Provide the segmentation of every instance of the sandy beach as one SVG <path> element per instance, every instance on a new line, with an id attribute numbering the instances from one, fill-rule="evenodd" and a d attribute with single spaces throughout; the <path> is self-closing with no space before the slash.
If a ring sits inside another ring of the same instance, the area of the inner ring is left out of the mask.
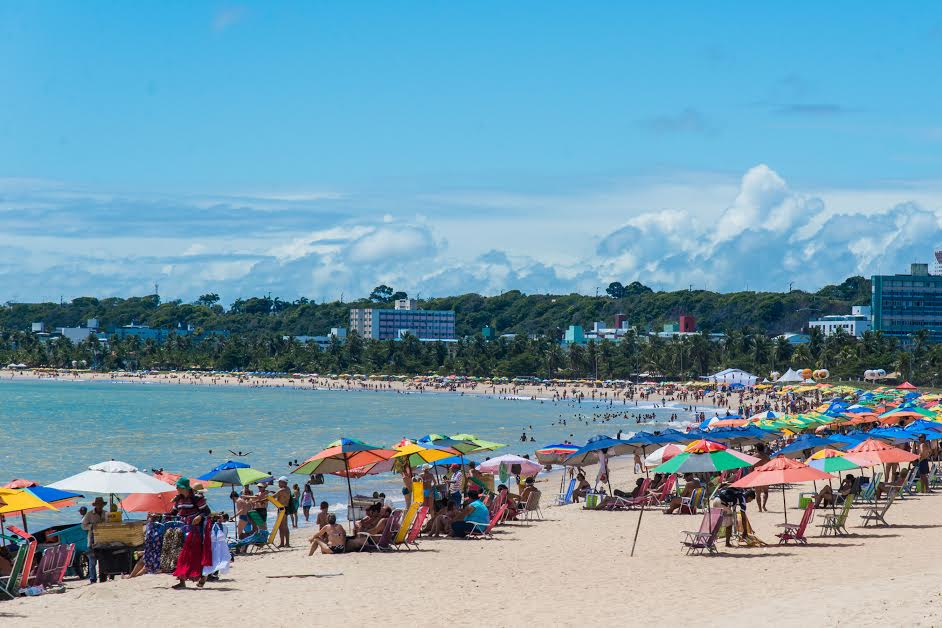
<path id="1" fill-rule="evenodd" d="M 177 623 L 182 601 L 189 605 L 197 624 L 259 624 L 285 626 L 304 621 L 429 626 L 441 625 L 445 607 L 449 625 L 620 625 L 663 620 L 708 626 L 766 623 L 779 626 L 838 625 L 938 625 L 942 620 L 942 596 L 934 583 L 942 571 L 933 551 L 940 526 L 937 494 L 897 500 L 887 515 L 891 528 L 859 528 L 861 508 L 854 508 L 848 521 L 853 536 L 818 538 L 816 529 L 807 546 L 722 547 L 716 556 L 685 556 L 681 550 L 681 531 L 697 528 L 702 515 L 665 515 L 656 510 L 645 511 L 635 557 L 628 557 L 639 512 L 584 511 L 580 505 L 544 508 L 544 520 L 498 526 L 494 540 L 429 539 L 421 541 L 420 550 L 310 557 L 301 548 L 239 559 L 226 577 L 202 590 L 172 591 L 174 580 L 170 575 L 155 575 L 94 585 L 69 580 L 67 593 L 20 599 L 0 606 L 5 625 L 55 625 L 96 626 L 111 624 L 158 626 Z M 772 512 L 759 514 L 752 504 L 748 511 L 757 535 L 771 544 L 782 518 L 780 494 L 773 492 L 769 502 Z M 616 487 L 627 488 L 635 481 L 622 458 L 612 462 Z M 811 487 L 801 485 L 788 492 L 789 521 L 798 522 L 797 492 Z M 559 480 L 549 475 L 541 485 L 545 495 L 555 495 Z"/>

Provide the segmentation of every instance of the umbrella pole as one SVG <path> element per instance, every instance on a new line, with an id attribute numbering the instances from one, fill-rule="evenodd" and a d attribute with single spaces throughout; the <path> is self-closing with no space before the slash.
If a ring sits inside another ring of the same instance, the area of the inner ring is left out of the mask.
<path id="1" fill-rule="evenodd" d="M 630 554 L 630 557 L 633 557 L 637 540 L 639 534 L 641 522 L 645 509 L 645 503 L 647 502 L 642 501 L 641 508 L 637 522 Z"/>
<path id="2" fill-rule="evenodd" d="M 348 495 L 349 499 L 348 512 L 348 521 L 350 525 L 351 534 L 354 530 L 353 503 L 352 488 L 349 473 L 348 459 L 346 455 L 344 457 L 345 474 L 348 487 Z"/>
<path id="3" fill-rule="evenodd" d="M 238 520 L 237 519 L 236 500 L 230 500 L 233 501 L 233 513 L 234 519 Z M 235 485 L 231 485 L 232 487 L 232 491 L 236 490 L 234 489 Z"/>
<path id="4" fill-rule="evenodd" d="M 27 520 L 25 515 L 25 511 L 21 511 L 21 517 L 24 531 L 28 532 Z"/>
<path id="5" fill-rule="evenodd" d="M 787 523 L 787 512 L 786 491 L 786 487 L 784 483 L 782 485 L 783 507 L 783 511 L 786 525 Z"/>

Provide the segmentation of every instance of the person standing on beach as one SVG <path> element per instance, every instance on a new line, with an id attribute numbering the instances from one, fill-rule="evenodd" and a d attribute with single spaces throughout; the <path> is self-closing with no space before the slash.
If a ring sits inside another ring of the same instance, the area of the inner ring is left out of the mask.
<path id="1" fill-rule="evenodd" d="M 299 502 L 306 522 L 309 522 L 310 511 L 314 504 L 314 495 L 310 483 L 306 482 L 300 496 Z"/>
<path id="2" fill-rule="evenodd" d="M 282 520 L 278 528 L 279 538 L 279 548 L 283 548 L 290 547 L 289 538 L 290 540 L 290 533 L 288 520 L 290 516 L 291 492 L 288 486 L 288 480 L 286 476 L 278 477 L 278 489 L 275 493 L 274 497 L 284 509 L 285 507 L 286 515 Z"/>
<path id="3" fill-rule="evenodd" d="M 299 510 L 301 492 L 298 484 L 294 484 L 291 492 L 290 509 L 291 524 L 293 528 L 298 528 L 298 508 Z"/>
<path id="4" fill-rule="evenodd" d="M 94 543 L 93 524 L 106 522 L 107 514 L 104 509 L 105 502 L 103 498 L 99 496 L 93 502 L 93 508 L 85 513 L 81 522 L 81 526 L 83 530 L 87 531 L 87 546 L 89 550 L 87 554 L 88 566 L 88 574 L 90 583 L 94 584 L 97 580 L 97 560 L 92 549 Z"/>
<path id="5" fill-rule="evenodd" d="M 211 512 L 203 495 L 194 491 L 188 478 L 182 477 L 176 481 L 177 494 L 173 499 L 173 507 L 170 514 L 181 518 L 189 527 L 173 574 L 179 581 L 172 589 L 186 589 L 186 580 L 196 580 L 199 588 L 205 586 L 206 578 L 203 574 L 203 567 L 212 565 L 212 554 L 208 547 L 211 542 L 211 526 L 207 518 Z"/>

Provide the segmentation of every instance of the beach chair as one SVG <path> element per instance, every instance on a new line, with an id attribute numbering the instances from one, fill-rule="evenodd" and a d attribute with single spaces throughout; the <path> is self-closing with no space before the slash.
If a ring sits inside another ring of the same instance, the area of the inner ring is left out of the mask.
<path id="1" fill-rule="evenodd" d="M 231 552 L 235 554 L 244 549 L 246 554 L 252 549 L 257 550 L 266 546 L 269 542 L 270 534 L 265 520 L 255 510 L 251 510 L 246 514 L 253 528 L 249 535 L 242 539 L 233 541 L 228 544 Z"/>
<path id="2" fill-rule="evenodd" d="M 576 484 L 576 479 L 572 478 L 569 484 L 567 489 L 564 493 L 560 493 L 555 500 L 555 505 L 564 505 L 572 503 L 573 498 L 573 494 Z"/>
<path id="3" fill-rule="evenodd" d="M 271 528 L 269 534 L 264 543 L 256 545 L 256 552 L 266 548 L 276 552 L 280 550 L 275 544 L 275 540 L 282 523 L 287 516 L 285 507 L 272 496 L 267 496 L 268 501 L 274 505 L 276 509 L 276 515 L 274 524 Z"/>
<path id="4" fill-rule="evenodd" d="M 12 534 L 21 539 L 20 545 L 26 544 L 28 550 L 20 577 L 20 588 L 26 588 L 31 574 L 38 544 L 35 538 L 27 532 L 15 526 L 7 525 L 6 528 Z"/>
<path id="5" fill-rule="evenodd" d="M 389 516 L 383 530 L 380 534 L 376 534 L 367 532 L 360 532 L 359 536 L 366 536 L 365 541 L 358 551 L 362 551 L 370 546 L 382 551 L 392 550 L 391 543 L 394 536 L 398 531 L 403 514 L 402 510 L 397 509 Z"/>
<path id="6" fill-rule="evenodd" d="M 505 503 L 497 513 L 495 517 L 492 517 L 489 523 L 486 527 L 475 524 L 471 531 L 465 538 L 474 538 L 493 539 L 492 530 L 503 515 L 507 507 Z"/>
<path id="7" fill-rule="evenodd" d="M 929 478 L 929 484 L 930 488 L 939 486 L 942 482 L 942 471 L 940 471 L 940 464 L 936 464 L 931 467 Z"/>
<path id="8" fill-rule="evenodd" d="M 404 547 L 411 550 L 413 545 L 418 550 L 418 545 L 417 540 L 420 534 L 429 510 L 429 506 L 423 505 L 415 516 L 411 527 L 400 545 L 393 545 L 397 549 Z"/>
<path id="9" fill-rule="evenodd" d="M 895 499 L 899 494 L 900 491 L 894 488 L 889 491 L 886 500 L 882 506 L 878 504 L 866 510 L 862 516 L 864 527 L 868 527 L 872 521 L 875 525 L 882 525 L 886 526 L 891 525 L 884 519 L 887 512 L 892 505 Z"/>
<path id="10" fill-rule="evenodd" d="M 71 563 L 74 550 L 74 544 L 62 544 L 49 547 L 44 551 L 39 562 L 31 572 L 28 583 L 29 586 L 41 585 L 47 588 L 61 583 L 67 569 Z"/>
<path id="11" fill-rule="evenodd" d="M 416 502 L 410 503 L 410 505 L 402 519 L 401 523 L 392 541 L 392 546 L 398 546 L 402 544 L 411 530 L 415 518 L 419 510 L 420 504 Z"/>
<path id="12" fill-rule="evenodd" d="M 541 519 L 543 518 L 539 503 L 540 503 L 541 493 L 540 491 L 532 491 L 529 496 L 526 503 L 520 513 L 522 515 L 523 519 L 529 521 L 535 516 L 539 517 Z"/>
<path id="13" fill-rule="evenodd" d="M 882 477 L 882 472 L 876 472 L 871 480 L 860 492 L 857 498 L 857 501 L 868 503 L 869 502 L 875 502 L 876 498 L 876 489 L 880 482 Z"/>
<path id="14" fill-rule="evenodd" d="M 906 494 L 913 495 L 918 492 L 919 476 L 917 467 L 913 466 L 902 484 L 898 495 L 900 499 L 904 499 Z"/>
<path id="15" fill-rule="evenodd" d="M 9 576 L 0 576 L 0 600 L 12 600 L 19 594 L 20 584 L 20 580 L 23 572 L 27 557 L 31 550 L 28 544 L 20 544 L 16 554 L 11 562 L 12 566 Z"/>
<path id="16" fill-rule="evenodd" d="M 786 544 L 790 541 L 795 541 L 802 544 L 807 544 L 807 539 L 805 535 L 806 530 L 813 513 L 814 507 L 814 502 L 810 501 L 806 507 L 799 524 L 787 524 L 789 523 L 778 524 L 778 527 L 784 528 L 783 532 L 776 534 L 779 539 L 779 544 Z"/>
<path id="17" fill-rule="evenodd" d="M 837 536 L 842 536 L 850 534 L 846 528 L 846 521 L 855 499 L 855 495 L 851 494 L 845 498 L 842 510 L 838 513 L 827 513 L 822 515 L 823 519 L 823 523 L 819 526 L 821 529 L 821 536 L 826 536 L 830 534 Z"/>
<path id="18" fill-rule="evenodd" d="M 704 488 L 698 488 L 693 491 L 689 497 L 681 497 L 681 505 L 678 511 L 679 514 L 690 514 L 694 515 L 697 513 L 697 509 L 701 507 L 705 490 Z"/>
<path id="19" fill-rule="evenodd" d="M 712 554 L 717 553 L 716 541 L 722 522 L 723 514 L 720 509 L 708 509 L 704 514 L 698 531 L 682 531 L 685 537 L 681 542 L 686 549 L 686 554 L 689 555 L 693 554 L 702 555 L 705 550 Z"/>

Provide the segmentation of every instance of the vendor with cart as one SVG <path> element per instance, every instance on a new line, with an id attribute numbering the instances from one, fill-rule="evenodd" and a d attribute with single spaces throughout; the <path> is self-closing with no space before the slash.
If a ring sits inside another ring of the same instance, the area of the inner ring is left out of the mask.
<path id="1" fill-rule="evenodd" d="M 94 584 L 98 581 L 97 574 L 97 559 L 92 549 L 94 545 L 94 538 L 93 525 L 106 522 L 107 518 L 107 514 L 105 510 L 105 500 L 100 496 L 93 501 L 93 508 L 85 513 L 81 522 L 82 529 L 87 531 L 88 543 L 89 550 L 87 554 L 88 564 L 88 574 L 90 583 Z"/>

